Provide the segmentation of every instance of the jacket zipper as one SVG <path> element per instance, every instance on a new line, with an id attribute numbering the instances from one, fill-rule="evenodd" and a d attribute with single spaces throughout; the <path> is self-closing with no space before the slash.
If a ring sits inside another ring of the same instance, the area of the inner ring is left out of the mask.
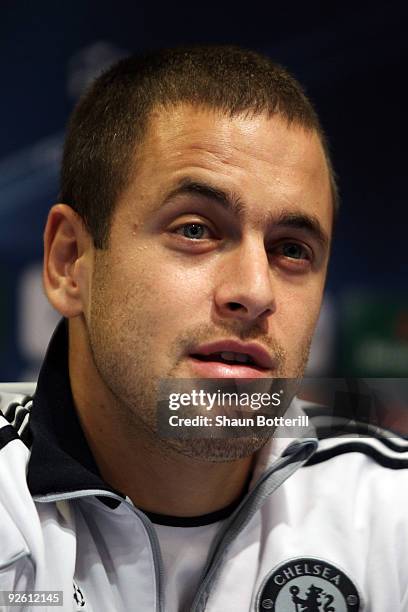
<path id="1" fill-rule="evenodd" d="M 212 544 L 205 567 L 200 580 L 200 586 L 195 596 L 189 612 L 204 612 L 211 588 L 221 567 L 223 558 L 229 547 L 262 504 L 265 499 L 272 493 L 303 464 L 307 461 L 317 448 L 317 439 L 305 439 L 300 442 L 296 441 L 286 448 L 283 454 L 270 469 L 265 472 L 257 482 L 254 488 L 242 502 L 231 516 Z M 279 473 L 278 478 L 272 477 Z"/>

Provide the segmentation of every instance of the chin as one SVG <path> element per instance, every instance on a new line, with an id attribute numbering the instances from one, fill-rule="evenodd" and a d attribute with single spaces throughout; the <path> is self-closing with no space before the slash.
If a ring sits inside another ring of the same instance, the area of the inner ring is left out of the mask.
<path id="1" fill-rule="evenodd" d="M 273 432 L 266 436 L 256 436 L 237 438 L 226 437 L 222 438 L 177 439 L 165 440 L 166 447 L 178 454 L 201 463 L 228 463 L 249 457 L 262 448 L 272 436 Z"/>

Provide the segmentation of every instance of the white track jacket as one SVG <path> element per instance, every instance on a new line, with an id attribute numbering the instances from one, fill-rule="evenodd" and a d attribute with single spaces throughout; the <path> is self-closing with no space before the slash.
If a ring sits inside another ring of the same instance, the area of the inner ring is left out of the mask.
<path id="1" fill-rule="evenodd" d="M 276 438 L 260 451 L 247 496 L 225 522 L 214 540 L 190 611 L 198 612 L 408 612 L 408 442 L 400 438 L 332 438 L 321 441 L 311 437 L 299 440 Z M 156 532 L 149 518 L 120 493 L 111 489 L 98 474 L 78 423 L 64 408 L 68 389 L 63 331 L 61 325 L 50 345 L 34 399 L 25 393 L 0 392 L 0 492 L 0 591 L 24 592 L 33 599 L 38 591 L 63 592 L 62 606 L 19 604 L 12 607 L 5 603 L 6 593 L 1 594 L 0 611 L 25 610 L 103 612 L 165 612 L 163 565 Z"/>

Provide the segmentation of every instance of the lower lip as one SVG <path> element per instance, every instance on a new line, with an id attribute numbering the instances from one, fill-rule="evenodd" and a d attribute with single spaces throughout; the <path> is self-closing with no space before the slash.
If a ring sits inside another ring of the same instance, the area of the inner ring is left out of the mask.
<path id="1" fill-rule="evenodd" d="M 262 378 L 266 378 L 272 376 L 269 370 L 257 368 L 247 365 L 230 365 L 215 361 L 202 361 L 193 357 L 189 357 L 189 362 L 193 371 L 197 378 Z"/>

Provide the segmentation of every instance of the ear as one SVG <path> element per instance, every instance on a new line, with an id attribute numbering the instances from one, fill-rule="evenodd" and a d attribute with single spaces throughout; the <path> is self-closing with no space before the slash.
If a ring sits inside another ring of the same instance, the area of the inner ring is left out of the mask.
<path id="1" fill-rule="evenodd" d="M 64 317 L 71 318 L 86 312 L 91 276 L 94 250 L 93 241 L 81 218 L 70 206 L 63 204 L 57 204 L 50 209 L 44 234 L 44 256 L 43 279 L 46 294 L 50 302 Z"/>

